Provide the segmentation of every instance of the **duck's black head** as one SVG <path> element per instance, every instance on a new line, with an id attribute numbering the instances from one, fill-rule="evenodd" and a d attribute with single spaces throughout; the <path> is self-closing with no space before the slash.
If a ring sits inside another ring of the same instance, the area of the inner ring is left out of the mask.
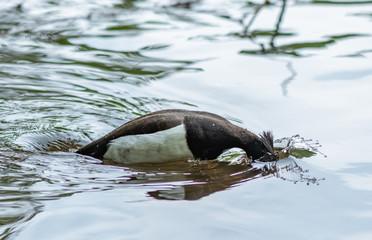
<path id="1" fill-rule="evenodd" d="M 253 160 L 257 160 L 266 162 L 270 161 L 274 161 L 278 159 L 278 158 L 274 151 L 274 144 L 273 135 L 271 131 L 267 131 L 269 132 L 264 132 L 257 137 L 249 147 L 250 148 L 246 150 L 248 156 L 252 157 Z"/>

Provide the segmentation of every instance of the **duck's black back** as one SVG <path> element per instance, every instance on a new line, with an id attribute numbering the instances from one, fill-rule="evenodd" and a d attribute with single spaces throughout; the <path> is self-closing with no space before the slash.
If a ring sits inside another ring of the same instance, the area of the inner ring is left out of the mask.
<path id="1" fill-rule="evenodd" d="M 101 138 L 94 141 L 78 150 L 77 153 L 92 156 L 101 159 L 107 150 L 108 144 L 110 141 L 119 137 L 130 135 L 144 134 L 148 134 L 169 129 L 181 124 L 185 124 L 187 139 L 190 149 L 196 149 L 193 153 L 196 158 L 206 158 L 206 156 L 214 155 L 222 149 L 226 147 L 226 140 L 231 139 L 235 139 L 233 135 L 240 134 L 237 130 L 246 131 L 245 130 L 233 125 L 223 117 L 211 113 L 198 111 L 192 111 L 173 109 L 175 110 L 164 110 L 151 113 L 135 119 L 124 124 Z M 218 149 L 217 151 L 212 149 Z"/>

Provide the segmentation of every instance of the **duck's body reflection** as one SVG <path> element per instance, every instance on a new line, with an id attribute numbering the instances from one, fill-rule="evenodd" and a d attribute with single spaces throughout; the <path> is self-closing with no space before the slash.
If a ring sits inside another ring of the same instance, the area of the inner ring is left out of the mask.
<path id="1" fill-rule="evenodd" d="M 186 161 L 158 164 L 143 164 L 123 166 L 133 172 L 132 176 L 125 184 L 137 184 L 150 186 L 154 186 L 154 190 L 148 192 L 149 196 L 157 199 L 178 200 L 196 200 L 209 195 L 215 192 L 224 190 L 235 186 L 240 183 L 249 181 L 263 177 L 278 177 L 285 180 L 294 181 L 287 176 L 293 176 L 298 181 L 306 181 L 310 179 L 303 175 L 304 171 L 300 168 L 292 158 L 286 158 L 273 163 L 247 164 L 241 164 L 231 165 L 225 162 L 220 162 L 216 160 L 206 161 Z M 114 164 L 111 162 L 105 162 L 105 164 Z M 289 171 L 292 174 L 285 174 Z"/>

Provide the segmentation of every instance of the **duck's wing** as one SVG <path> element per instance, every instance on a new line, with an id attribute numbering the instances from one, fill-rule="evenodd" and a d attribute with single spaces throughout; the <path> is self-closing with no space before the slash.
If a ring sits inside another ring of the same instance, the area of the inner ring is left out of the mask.
<path id="1" fill-rule="evenodd" d="M 151 113 L 135 119 L 128 122 L 102 137 L 84 146 L 76 152 L 80 154 L 87 155 L 94 157 L 102 159 L 107 150 L 108 144 L 111 140 L 124 136 L 131 135 L 144 134 L 148 134 L 169 129 L 179 125 L 183 123 L 184 119 L 188 116 L 196 116 L 200 119 L 206 118 L 212 120 L 220 121 L 224 121 L 228 122 L 226 119 L 218 115 L 212 113 L 197 111 L 192 111 L 176 109 L 172 109 L 170 110 L 164 110 Z"/>
<path id="2" fill-rule="evenodd" d="M 101 159 L 106 152 L 108 143 L 112 140 L 120 137 L 129 135 L 146 134 L 154 133 L 160 131 L 166 130 L 181 124 L 185 116 L 185 112 L 175 110 L 173 111 L 167 110 L 169 111 L 161 111 L 148 114 L 130 121 L 126 123 L 102 137 L 84 146 L 77 151 L 77 153 L 90 156 Z"/>

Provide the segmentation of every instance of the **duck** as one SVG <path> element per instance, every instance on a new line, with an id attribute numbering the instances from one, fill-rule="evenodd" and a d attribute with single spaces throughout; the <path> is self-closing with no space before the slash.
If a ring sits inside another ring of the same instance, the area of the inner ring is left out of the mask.
<path id="1" fill-rule="evenodd" d="M 89 156 L 100 159 L 106 159 L 118 163 L 124 163 L 128 164 L 137 163 L 163 163 L 184 160 L 211 160 L 215 159 L 225 151 L 232 148 L 240 148 L 244 150 L 249 158 L 253 160 L 268 161 L 272 161 L 276 159 L 273 143 L 273 135 L 271 131 L 265 131 L 261 134 L 257 135 L 250 131 L 233 124 L 223 117 L 213 113 L 201 111 L 195 111 L 179 109 L 168 109 L 153 112 L 134 119 L 124 124 L 100 138 L 78 149 L 76 153 Z"/>

